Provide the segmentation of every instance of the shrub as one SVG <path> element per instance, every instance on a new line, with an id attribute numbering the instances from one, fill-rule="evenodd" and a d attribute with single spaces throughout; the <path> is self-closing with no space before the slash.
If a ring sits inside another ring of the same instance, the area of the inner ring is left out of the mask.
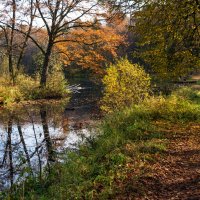
<path id="1" fill-rule="evenodd" d="M 59 71 L 55 71 L 54 73 L 49 74 L 48 78 L 47 79 L 47 83 L 46 87 L 43 88 L 38 86 L 39 87 L 36 87 L 32 94 L 32 99 L 50 99 L 66 97 L 69 92 L 69 91 L 67 88 L 67 84 L 68 84 L 64 77 L 63 73 Z"/>
<path id="2" fill-rule="evenodd" d="M 192 121 L 199 120 L 200 118 L 200 106 L 197 104 L 193 103 L 187 99 L 185 99 L 182 97 L 176 95 L 172 95 L 167 98 L 161 97 L 163 96 L 157 97 L 153 97 L 146 101 L 143 105 L 148 111 L 151 116 L 152 119 L 164 119 L 172 121 Z"/>
<path id="3" fill-rule="evenodd" d="M 64 97 L 69 93 L 69 89 L 68 91 L 67 86 L 68 84 L 65 78 L 63 73 L 60 71 L 53 71 L 49 76 L 47 80 L 47 84 L 46 88 L 42 91 L 41 90 L 41 95 L 46 98 L 55 98 Z"/>
<path id="4" fill-rule="evenodd" d="M 122 59 L 117 61 L 115 65 L 111 65 L 107 70 L 107 74 L 103 79 L 103 83 L 105 86 L 104 97 L 103 97 L 101 109 L 106 112 L 111 112 L 115 110 L 120 110 L 124 108 L 133 104 L 138 104 L 149 96 L 150 86 L 150 78 L 140 66 L 136 64 L 132 64 L 126 59 Z"/>
<path id="5" fill-rule="evenodd" d="M 66 97 L 66 95 L 70 92 L 67 88 L 67 82 L 64 77 L 63 73 L 60 71 L 54 71 L 53 73 L 49 74 L 47 81 L 47 85 L 45 88 L 41 88 L 40 85 L 39 76 L 32 77 L 25 74 L 18 74 L 15 85 L 14 86 L 8 81 L 9 79 L 4 76 L 0 77 L 0 103 L 3 104 L 7 104 L 17 102 L 24 100 L 48 99 L 53 98 L 59 98 Z"/>
<path id="6" fill-rule="evenodd" d="M 16 84 L 23 95 L 25 100 L 34 99 L 35 99 L 36 95 L 37 92 L 36 92 L 38 89 L 40 84 L 39 83 L 39 79 L 37 75 L 35 78 L 34 78 L 30 76 L 23 74 L 19 74 L 21 75 L 18 75 L 16 80 Z"/>
<path id="7" fill-rule="evenodd" d="M 12 86 L 6 85 L 8 86 L 0 86 L 0 103 L 3 104 L 8 104 L 21 101 L 22 99 L 23 101 L 23 95 L 19 89 L 20 88 Z"/>

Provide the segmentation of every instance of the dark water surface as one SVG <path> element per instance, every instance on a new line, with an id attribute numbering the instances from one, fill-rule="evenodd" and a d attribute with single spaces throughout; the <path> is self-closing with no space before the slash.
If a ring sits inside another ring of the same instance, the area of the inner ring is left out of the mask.
<path id="1" fill-rule="evenodd" d="M 93 88 L 82 88 L 79 93 L 73 93 L 70 100 L 38 102 L 33 105 L 28 103 L 9 109 L 1 109 L 0 112 L 0 190 L 10 187 L 14 183 L 22 181 L 27 176 L 40 175 L 45 166 L 50 166 L 53 162 L 58 161 L 61 157 L 62 152 L 68 149 L 72 149 L 77 148 L 77 144 L 83 142 L 85 137 L 87 137 L 94 133 L 93 128 L 96 121 L 99 117 L 99 110 L 97 105 L 99 98 L 98 91 Z"/>

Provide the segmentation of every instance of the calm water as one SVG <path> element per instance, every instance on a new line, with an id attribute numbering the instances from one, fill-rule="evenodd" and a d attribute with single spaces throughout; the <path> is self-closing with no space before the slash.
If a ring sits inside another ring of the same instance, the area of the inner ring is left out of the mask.
<path id="1" fill-rule="evenodd" d="M 78 144 L 84 141 L 84 139 L 92 134 L 95 121 L 99 117 L 97 104 L 98 98 L 95 90 L 87 89 L 73 95 L 70 101 L 68 100 L 58 102 L 52 101 L 46 103 L 40 102 L 34 105 L 30 105 L 28 104 L 7 110 L 3 109 L 0 112 L 0 186 L 0 190 L 6 188 L 15 183 L 24 179 L 24 177 L 34 175 L 40 175 L 45 166 L 49 166 L 54 162 L 60 160 L 63 151 L 70 149 L 76 149 Z"/>

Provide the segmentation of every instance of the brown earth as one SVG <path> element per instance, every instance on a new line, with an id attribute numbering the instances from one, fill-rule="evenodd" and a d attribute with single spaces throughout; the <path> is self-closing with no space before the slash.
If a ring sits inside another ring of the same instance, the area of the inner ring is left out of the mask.
<path id="1" fill-rule="evenodd" d="M 164 130 L 169 133 L 169 142 L 167 150 L 162 157 L 159 158 L 156 163 L 151 166 L 151 174 L 141 180 L 144 190 L 145 195 L 136 199 L 161 200 L 200 200 L 200 124 L 190 124 L 186 126 L 181 128 L 178 126 L 170 127 L 169 130 Z"/>

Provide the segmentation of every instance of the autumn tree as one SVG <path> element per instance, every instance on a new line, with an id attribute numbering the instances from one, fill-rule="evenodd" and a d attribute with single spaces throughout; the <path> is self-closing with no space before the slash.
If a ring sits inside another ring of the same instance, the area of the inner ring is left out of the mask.
<path id="1" fill-rule="evenodd" d="M 125 45 L 126 36 L 121 34 L 115 28 L 104 25 L 98 24 L 99 25 L 94 27 L 90 28 L 86 31 L 82 29 L 73 30 L 70 34 L 66 35 L 64 38 L 72 42 L 64 43 L 60 43 L 56 46 L 58 50 L 61 54 L 65 64 L 66 65 L 74 64 L 83 68 L 88 68 L 93 70 L 97 74 L 103 75 L 106 64 L 110 63 L 117 57 L 118 49 L 120 45 Z"/>
<path id="2" fill-rule="evenodd" d="M 137 51 L 135 51 L 135 55 L 143 60 L 149 66 L 160 76 L 164 78 L 170 78 L 175 79 L 181 75 L 185 75 L 192 69 L 198 66 L 200 56 L 199 52 L 200 38 L 199 32 L 200 28 L 199 22 L 200 22 L 199 8 L 197 2 L 193 1 L 175 1 L 177 0 L 170 1 L 155 1 L 148 4 L 141 11 L 135 12 L 133 17 L 135 21 L 133 32 L 138 36 Z"/>
<path id="3" fill-rule="evenodd" d="M 131 8 L 135 7 L 131 12 L 131 23 L 133 35 L 135 37 L 134 42 L 134 57 L 141 61 L 149 68 L 150 68 L 159 75 L 166 78 L 173 78 L 175 79 L 180 76 L 186 74 L 194 68 L 199 66 L 200 50 L 200 4 L 199 0 L 184 0 L 180 1 L 176 0 L 162 0 L 130 1 L 123 0 L 119 1 L 114 1 L 110 0 L 110 4 L 115 11 L 122 9 L 126 14 Z"/>
<path id="4" fill-rule="evenodd" d="M 130 14 L 130 25 L 132 26 L 131 30 L 134 38 L 132 46 L 133 48 L 135 61 L 139 61 L 147 67 L 159 75 L 166 78 L 172 78 L 176 79 L 178 77 L 186 74 L 196 67 L 199 67 L 200 45 L 200 4 L 199 0 L 181 0 L 183 1 L 175 0 L 132 0 L 134 1 L 121 0 L 117 1 L 109 0 L 108 3 L 113 13 L 122 12 L 125 14 Z"/>
<path id="5" fill-rule="evenodd" d="M 15 3 L 24 1 L 17 1 L 13 0 L 8 2 L 12 6 L 12 10 L 6 11 L 9 15 L 10 14 L 14 15 L 8 19 L 11 21 L 0 20 L 1 24 L 3 24 L 11 33 L 11 35 L 16 31 L 24 36 L 28 36 L 32 41 L 39 49 L 43 55 L 43 60 L 40 83 L 42 87 L 45 87 L 47 82 L 48 70 L 49 63 L 52 52 L 55 45 L 61 42 L 69 42 L 69 40 L 61 37 L 70 33 L 72 29 L 81 28 L 86 29 L 94 25 L 94 18 L 101 20 L 105 17 L 105 11 L 101 8 L 102 2 L 98 0 L 88 1 L 90 0 L 35 0 L 31 1 L 35 7 L 31 7 L 30 10 L 37 9 L 33 16 L 35 17 L 34 26 L 34 31 L 30 31 L 30 34 L 27 34 L 27 30 L 21 30 L 16 24 L 16 16 L 20 16 L 23 22 L 23 19 L 21 13 L 23 10 L 18 8 Z M 46 31 L 47 39 L 45 46 L 43 41 L 41 44 L 34 36 L 35 32 L 42 30 L 43 28 Z M 13 50 L 13 36 L 11 36 L 11 43 L 9 45 Z M 26 2 L 23 6 L 30 5 L 30 2 Z M 13 52 L 11 49 L 8 51 Z"/>
<path id="6" fill-rule="evenodd" d="M 81 28 L 85 29 L 94 25 L 92 22 L 87 22 L 81 20 L 84 19 L 97 17 L 98 19 L 105 13 L 99 8 L 100 4 L 99 1 L 77 0 L 40 0 L 36 0 L 37 16 L 38 20 L 41 20 L 41 22 L 45 27 L 47 34 L 48 39 L 45 48 L 37 41 L 32 37 L 31 38 L 33 41 L 41 51 L 44 57 L 42 66 L 41 79 L 40 83 L 42 87 L 46 86 L 47 79 L 48 73 L 48 68 L 52 52 L 55 45 L 59 43 L 69 42 L 72 40 L 64 37 L 70 33 L 72 29 Z"/>

